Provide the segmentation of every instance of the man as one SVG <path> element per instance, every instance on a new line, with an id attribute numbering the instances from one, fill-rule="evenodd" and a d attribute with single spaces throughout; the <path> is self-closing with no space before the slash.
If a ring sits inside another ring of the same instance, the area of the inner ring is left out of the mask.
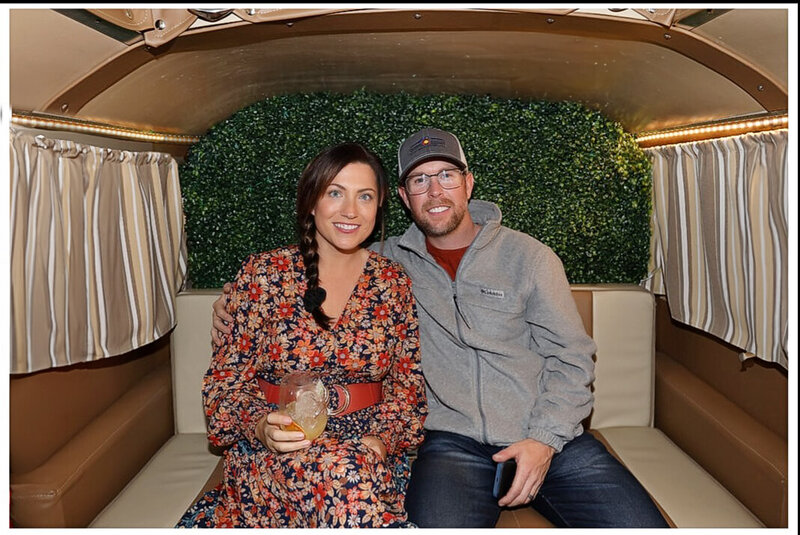
<path id="1" fill-rule="evenodd" d="M 667 527 L 663 518 L 641 485 L 591 434 L 583 433 L 582 422 L 591 412 L 595 344 L 583 329 L 561 261 L 550 248 L 530 236 L 502 226 L 500 209 L 492 203 L 470 199 L 475 182 L 458 139 L 450 133 L 429 127 L 408 137 L 399 148 L 399 194 L 415 222 L 402 236 L 387 239 L 383 253 L 403 264 L 412 281 L 419 318 L 422 360 L 429 406 L 425 440 L 413 465 L 405 503 L 411 521 L 422 527 L 494 527 L 502 507 L 530 504 L 558 527 Z M 497 463 L 515 460 L 517 469 L 510 489 L 498 499 L 492 496 Z M 218 341 L 217 330 L 228 332 L 221 319 L 229 320 L 222 298 L 216 301 L 213 336 Z"/>

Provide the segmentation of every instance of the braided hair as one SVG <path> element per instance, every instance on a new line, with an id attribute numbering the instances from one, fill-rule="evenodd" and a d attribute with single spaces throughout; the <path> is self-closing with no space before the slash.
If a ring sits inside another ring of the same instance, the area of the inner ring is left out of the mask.
<path id="1" fill-rule="evenodd" d="M 378 210 L 376 216 L 376 221 L 380 222 L 381 242 L 384 238 L 385 227 L 384 216 L 387 199 L 388 181 L 381 161 L 377 155 L 358 143 L 346 142 L 326 148 L 307 165 L 298 182 L 296 211 L 297 215 L 296 222 L 299 248 L 305 267 L 305 275 L 307 282 L 307 288 L 303 298 L 304 307 L 311 313 L 318 325 L 329 330 L 332 319 L 325 314 L 322 308 L 326 293 L 319 283 L 319 257 L 315 221 L 312 213 L 317 203 L 333 180 L 343 168 L 352 163 L 364 163 L 371 167 L 377 179 Z"/>

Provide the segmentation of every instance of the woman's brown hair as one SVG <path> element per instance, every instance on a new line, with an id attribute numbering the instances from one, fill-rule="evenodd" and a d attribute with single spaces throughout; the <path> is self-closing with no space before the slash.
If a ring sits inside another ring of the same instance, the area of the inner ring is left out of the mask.
<path id="1" fill-rule="evenodd" d="M 380 225 L 380 238 L 383 242 L 385 229 L 384 214 L 387 201 L 388 181 L 381 161 L 378 156 L 359 143 L 347 142 L 331 146 L 323 150 L 307 165 L 300 178 L 297 190 L 297 227 L 299 247 L 305 266 L 305 273 L 307 281 L 307 289 L 303 298 L 305 309 L 311 312 L 318 325 L 328 330 L 331 319 L 323 312 L 321 305 L 325 298 L 325 289 L 319 286 L 319 274 L 318 267 L 319 257 L 313 211 L 319 199 L 336 176 L 343 168 L 352 163 L 364 163 L 371 167 L 377 179 L 377 188 L 378 208 L 375 222 Z"/>

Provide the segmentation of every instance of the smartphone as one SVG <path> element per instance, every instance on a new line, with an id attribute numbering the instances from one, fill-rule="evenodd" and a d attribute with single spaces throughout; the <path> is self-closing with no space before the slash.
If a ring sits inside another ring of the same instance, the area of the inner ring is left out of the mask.
<path id="1" fill-rule="evenodd" d="M 497 464 L 493 490 L 493 496 L 496 498 L 500 498 L 508 492 L 513 481 L 516 471 L 516 461 L 511 459 Z"/>

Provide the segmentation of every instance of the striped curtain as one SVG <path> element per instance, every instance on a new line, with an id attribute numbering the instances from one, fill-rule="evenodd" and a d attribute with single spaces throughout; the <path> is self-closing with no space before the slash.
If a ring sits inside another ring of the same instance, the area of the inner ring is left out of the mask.
<path id="1" fill-rule="evenodd" d="M 742 358 L 756 357 L 787 367 L 788 253 L 787 218 L 788 130 L 778 130 L 700 142 L 658 147 L 646 150 L 653 160 L 653 228 L 649 279 L 642 284 L 654 292 L 666 295 L 673 317 L 677 320 L 712 334 L 741 349 Z"/>
<path id="2" fill-rule="evenodd" d="M 24 373 L 119 355 L 148 343 L 168 333 L 175 323 L 174 297 L 182 285 L 186 271 L 186 256 L 181 197 L 176 160 L 169 155 L 152 152 L 139 153 L 106 149 L 33 135 L 12 128 L 10 137 L 11 203 L 11 373 Z"/>

